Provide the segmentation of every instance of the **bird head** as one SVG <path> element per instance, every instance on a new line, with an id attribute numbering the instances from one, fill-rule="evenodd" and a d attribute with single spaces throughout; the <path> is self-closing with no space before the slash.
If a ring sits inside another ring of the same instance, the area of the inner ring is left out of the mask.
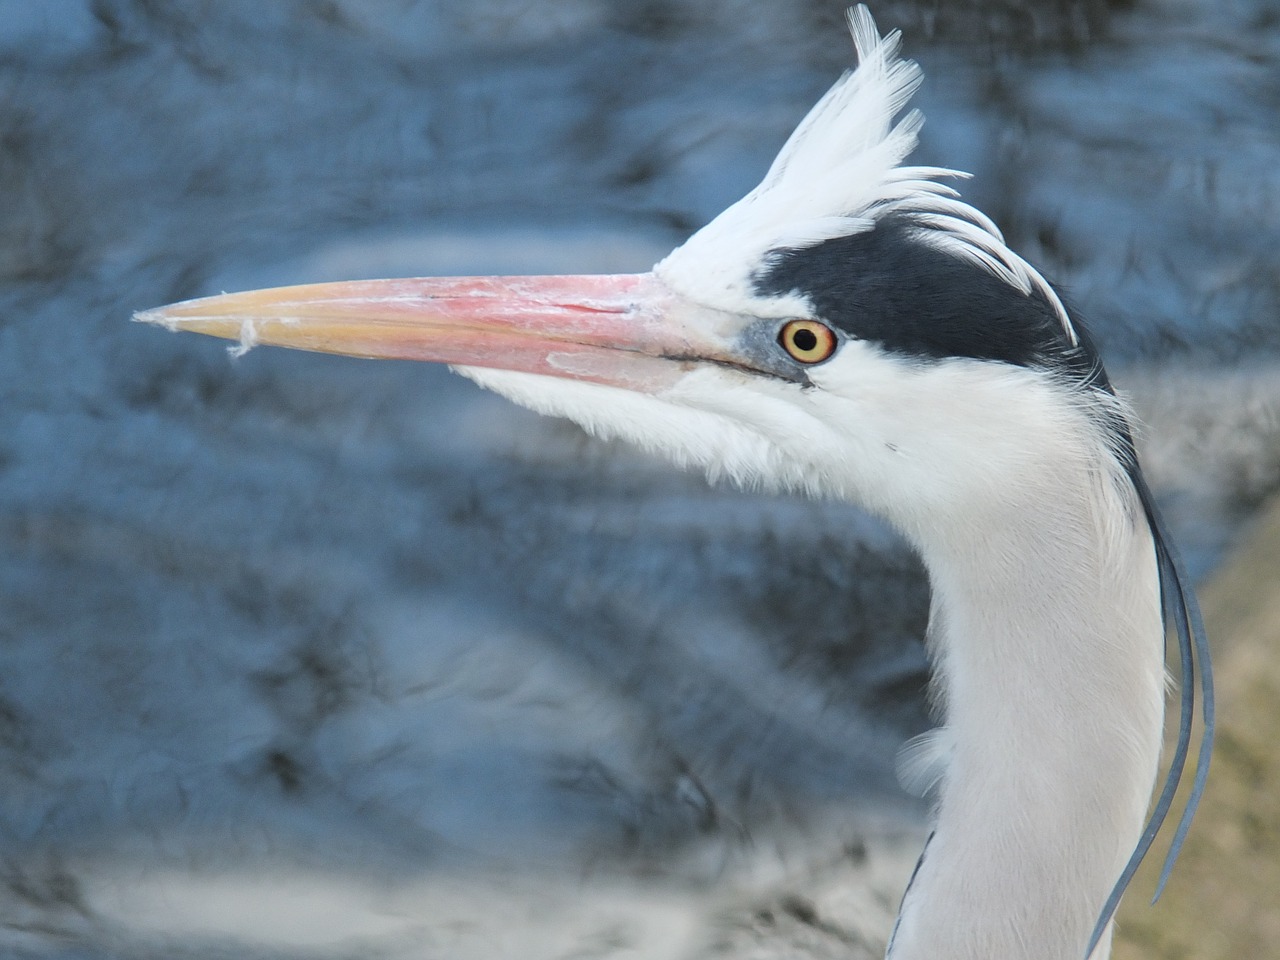
<path id="1" fill-rule="evenodd" d="M 972 501 L 989 501 L 1012 465 L 1033 459 L 1027 447 L 1059 413 L 1062 390 L 1092 381 L 1097 363 L 1048 283 L 1006 245 L 997 227 L 947 184 L 957 172 L 902 164 L 916 144 L 921 116 L 902 112 L 922 77 L 916 63 L 898 58 L 898 33 L 881 38 L 866 8 L 857 7 L 848 16 L 859 63 L 820 100 L 787 141 L 761 183 L 645 274 L 602 276 L 419 278 L 287 287 L 194 300 L 140 313 L 139 320 L 239 340 L 242 349 L 259 343 L 367 357 L 442 361 L 483 385 L 537 411 L 573 419 L 595 434 L 615 436 L 742 484 L 858 500 L 908 527 L 919 527 Z"/>

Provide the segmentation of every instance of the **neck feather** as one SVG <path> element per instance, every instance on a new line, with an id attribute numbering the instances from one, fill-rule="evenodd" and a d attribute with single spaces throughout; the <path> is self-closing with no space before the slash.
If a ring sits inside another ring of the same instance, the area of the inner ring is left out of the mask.
<path id="1" fill-rule="evenodd" d="M 918 532 L 918 544 L 929 568 L 934 595 L 930 637 L 952 754 L 939 791 L 935 830 L 905 899 L 889 957 L 899 960 L 1082 960 L 1094 922 L 1139 836 L 1157 770 L 1163 720 L 1164 672 L 1158 581 L 1151 536 L 1127 478 L 1118 467 L 1101 470 L 1087 464 L 1056 463 L 1008 484 L 1015 496 L 997 494 L 980 516 Z M 1092 956 L 1102 960 L 1109 954 L 1109 933 Z"/>

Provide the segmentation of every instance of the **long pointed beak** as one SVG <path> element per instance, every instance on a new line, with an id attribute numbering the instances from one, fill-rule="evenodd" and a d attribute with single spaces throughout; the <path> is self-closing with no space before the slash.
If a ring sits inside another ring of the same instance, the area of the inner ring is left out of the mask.
<path id="1" fill-rule="evenodd" d="M 652 393 L 670 384 L 696 359 L 717 359 L 727 344 L 688 323 L 689 306 L 651 274 L 617 275 L 432 278 L 359 281 L 283 287 L 191 300 L 135 314 L 137 320 L 239 341 L 244 349 L 260 344 L 370 358 L 405 359 L 521 371 L 598 382 Z"/>

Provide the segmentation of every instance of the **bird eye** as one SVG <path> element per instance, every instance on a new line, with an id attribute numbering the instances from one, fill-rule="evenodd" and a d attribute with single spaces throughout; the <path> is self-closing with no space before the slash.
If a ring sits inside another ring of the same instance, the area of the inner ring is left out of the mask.
<path id="1" fill-rule="evenodd" d="M 778 342 L 794 360 L 806 364 L 814 364 L 826 360 L 835 352 L 838 343 L 835 333 L 827 326 L 819 322 L 807 320 L 791 320 L 784 325 L 778 335 Z"/>

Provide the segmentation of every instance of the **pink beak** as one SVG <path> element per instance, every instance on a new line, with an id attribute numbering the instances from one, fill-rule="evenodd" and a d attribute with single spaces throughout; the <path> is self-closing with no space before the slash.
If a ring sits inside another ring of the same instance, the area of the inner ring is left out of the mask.
<path id="1" fill-rule="evenodd" d="M 652 393 L 670 385 L 698 359 L 731 361 L 728 342 L 709 333 L 711 315 L 674 294 L 652 274 L 615 275 L 431 278 L 342 282 L 275 288 L 192 300 L 137 313 L 136 320 L 238 340 L 244 348 L 262 344 L 370 358 L 419 360 L 520 371 L 610 384 Z M 686 321 L 700 312 L 702 322 L 694 325 Z"/>

